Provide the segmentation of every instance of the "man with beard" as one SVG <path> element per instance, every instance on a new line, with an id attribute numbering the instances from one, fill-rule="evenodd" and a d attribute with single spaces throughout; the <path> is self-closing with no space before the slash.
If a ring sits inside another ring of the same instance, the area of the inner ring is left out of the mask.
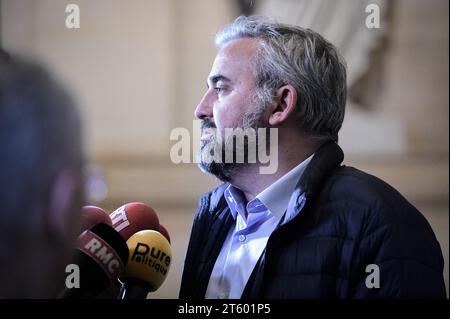
<path id="1" fill-rule="evenodd" d="M 443 259 L 440 247 L 428 222 L 401 194 L 381 180 L 356 169 L 342 165 L 343 153 L 337 142 L 344 115 L 346 99 L 346 64 L 333 45 L 313 31 L 254 17 L 240 17 L 233 23 L 223 28 L 215 37 L 219 50 L 208 78 L 208 89 L 194 112 L 196 117 L 203 120 L 199 164 L 201 169 L 216 176 L 225 183 L 201 197 L 199 209 L 195 217 L 185 261 L 180 293 L 181 298 L 444 298 Z M 263 163 L 249 161 L 251 150 L 264 143 L 273 145 L 272 139 L 265 139 L 267 134 L 255 133 L 256 139 L 248 138 L 242 148 L 234 145 L 238 138 L 225 132 L 234 128 L 269 128 L 277 130 L 277 170 L 269 174 L 262 173 Z M 234 161 L 224 161 L 224 153 L 231 153 Z M 236 161 L 240 152 L 244 152 L 244 161 Z"/>

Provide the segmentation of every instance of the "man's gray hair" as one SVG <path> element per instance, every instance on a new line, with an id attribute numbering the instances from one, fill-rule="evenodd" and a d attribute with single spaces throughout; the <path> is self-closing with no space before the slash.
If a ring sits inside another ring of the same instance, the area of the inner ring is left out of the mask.
<path id="1" fill-rule="evenodd" d="M 222 28 L 216 35 L 216 45 L 221 48 L 233 40 L 244 38 L 257 38 L 261 45 L 253 61 L 253 68 L 256 79 L 258 99 L 266 105 L 272 101 L 278 88 L 284 85 L 290 84 L 296 89 L 299 125 L 301 130 L 310 137 L 320 140 L 338 140 L 338 132 L 341 128 L 345 113 L 346 95 L 346 64 L 343 58 L 334 46 L 317 33 L 309 29 L 278 23 L 272 19 L 254 16 L 248 17 L 240 16 L 232 23 Z"/>

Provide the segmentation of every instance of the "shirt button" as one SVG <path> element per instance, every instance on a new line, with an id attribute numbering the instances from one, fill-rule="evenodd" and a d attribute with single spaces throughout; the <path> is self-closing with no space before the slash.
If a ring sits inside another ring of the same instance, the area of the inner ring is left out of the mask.
<path id="1" fill-rule="evenodd" d="M 238 238 L 240 242 L 244 242 L 246 240 L 246 236 L 244 235 L 240 235 Z"/>
<path id="2" fill-rule="evenodd" d="M 221 293 L 218 295 L 218 299 L 225 299 L 226 298 L 226 294 L 225 293 Z"/>

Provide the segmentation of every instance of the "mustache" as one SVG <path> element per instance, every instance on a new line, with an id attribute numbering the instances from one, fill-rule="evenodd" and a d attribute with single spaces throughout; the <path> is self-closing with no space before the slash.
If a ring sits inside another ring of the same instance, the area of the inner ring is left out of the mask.
<path id="1" fill-rule="evenodd" d="M 216 128 L 216 126 L 214 122 L 212 120 L 208 119 L 203 119 L 201 125 L 201 129 L 202 131 L 207 128 Z"/>

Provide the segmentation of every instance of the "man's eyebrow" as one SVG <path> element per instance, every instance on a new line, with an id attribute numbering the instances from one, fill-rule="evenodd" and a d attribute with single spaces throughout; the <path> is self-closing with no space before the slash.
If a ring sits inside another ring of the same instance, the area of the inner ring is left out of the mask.
<path id="1" fill-rule="evenodd" d="M 220 81 L 229 82 L 231 82 L 232 81 L 228 78 L 222 75 L 214 75 L 209 77 L 207 83 L 207 87 L 209 87 L 209 83 L 215 84 L 216 83 Z"/>

